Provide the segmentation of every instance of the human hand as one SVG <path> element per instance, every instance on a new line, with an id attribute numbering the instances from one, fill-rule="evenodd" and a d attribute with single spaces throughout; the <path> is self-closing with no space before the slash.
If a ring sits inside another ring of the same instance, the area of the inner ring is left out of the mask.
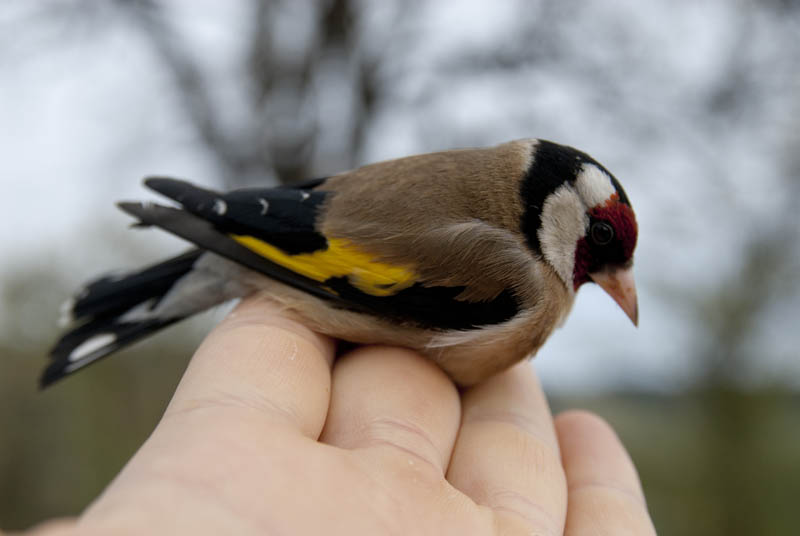
<path id="1" fill-rule="evenodd" d="M 453 384 L 435 365 L 407 349 L 362 346 L 341 356 L 332 368 L 335 342 L 281 316 L 275 304 L 253 298 L 244 301 L 212 332 L 197 351 L 158 427 L 117 477 L 79 519 L 47 523 L 32 531 L 38 534 L 238 534 L 525 534 L 548 535 L 612 534 L 655 535 L 634 466 L 610 426 L 586 412 L 567 412 L 554 419 L 530 364 L 520 364 L 460 394 Z"/>

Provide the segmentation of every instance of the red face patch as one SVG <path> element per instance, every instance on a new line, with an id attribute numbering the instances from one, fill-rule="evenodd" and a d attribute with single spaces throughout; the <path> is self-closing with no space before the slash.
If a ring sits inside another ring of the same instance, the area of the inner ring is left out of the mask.
<path id="1" fill-rule="evenodd" d="M 580 239 L 576 245 L 573 283 L 576 290 L 581 285 L 590 280 L 589 274 L 602 269 L 606 266 L 624 266 L 631 261 L 637 240 L 638 232 L 638 227 L 633 210 L 628 204 L 620 202 L 618 197 L 615 193 L 605 204 L 596 206 L 589 211 L 590 221 L 590 226 L 595 223 L 602 222 L 609 225 L 614 231 L 614 236 L 610 243 L 600 245 L 594 242 L 590 233 Z"/>
<path id="2" fill-rule="evenodd" d="M 604 205 L 593 208 L 590 212 L 590 216 L 599 220 L 605 221 L 611 225 L 615 232 L 615 237 L 620 243 L 622 247 L 624 256 L 627 261 L 632 257 L 636 245 L 638 234 L 638 227 L 634 212 L 629 205 L 616 201 L 613 197 Z"/>

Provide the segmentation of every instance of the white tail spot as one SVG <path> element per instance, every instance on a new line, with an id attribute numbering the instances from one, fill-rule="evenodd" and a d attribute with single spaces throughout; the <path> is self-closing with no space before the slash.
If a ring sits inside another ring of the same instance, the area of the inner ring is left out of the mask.
<path id="1" fill-rule="evenodd" d="M 88 356 L 94 352 L 114 343 L 117 339 L 116 335 L 112 333 L 103 333 L 94 336 L 88 339 L 75 348 L 70 354 L 68 358 L 70 362 L 76 362 Z"/>
<path id="2" fill-rule="evenodd" d="M 262 207 L 261 214 L 262 216 L 267 214 L 269 207 L 269 203 L 266 199 L 262 198 L 259 198 L 258 200 Z"/>

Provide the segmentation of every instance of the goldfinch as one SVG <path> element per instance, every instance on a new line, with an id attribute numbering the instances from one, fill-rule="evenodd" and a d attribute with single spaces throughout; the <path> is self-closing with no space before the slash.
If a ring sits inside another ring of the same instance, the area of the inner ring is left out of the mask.
<path id="1" fill-rule="evenodd" d="M 469 386 L 535 353 L 568 315 L 579 287 L 588 282 L 599 283 L 636 325 L 638 312 L 632 265 L 638 225 L 628 198 L 616 178 L 590 156 L 573 148 L 542 140 L 525 139 L 485 148 L 446 151 L 391 160 L 293 186 L 241 189 L 222 193 L 170 178 L 148 178 L 144 183 L 180 206 L 125 202 L 118 206 L 138 220 L 137 226 L 156 226 L 194 243 L 195 249 L 150 267 L 93 280 L 61 309 L 72 328 L 56 344 L 40 383 L 45 386 L 153 332 L 223 302 L 260 291 L 313 330 L 356 343 L 379 343 L 411 347 L 434 361 L 460 385 Z"/>

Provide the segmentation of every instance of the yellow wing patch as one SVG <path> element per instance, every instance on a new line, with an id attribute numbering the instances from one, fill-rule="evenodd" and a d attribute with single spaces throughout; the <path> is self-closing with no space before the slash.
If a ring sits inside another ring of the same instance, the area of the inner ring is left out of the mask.
<path id="1" fill-rule="evenodd" d="M 314 252 L 291 255 L 262 240 L 250 236 L 230 234 L 232 238 L 245 247 L 277 264 L 313 280 L 321 282 L 333 277 L 347 277 L 349 283 L 362 292 L 375 296 L 387 296 L 392 295 L 414 284 L 418 280 L 415 272 L 407 267 L 393 265 L 373 260 L 374 256 L 361 250 L 350 241 L 343 239 L 328 239 L 328 249 Z"/>

